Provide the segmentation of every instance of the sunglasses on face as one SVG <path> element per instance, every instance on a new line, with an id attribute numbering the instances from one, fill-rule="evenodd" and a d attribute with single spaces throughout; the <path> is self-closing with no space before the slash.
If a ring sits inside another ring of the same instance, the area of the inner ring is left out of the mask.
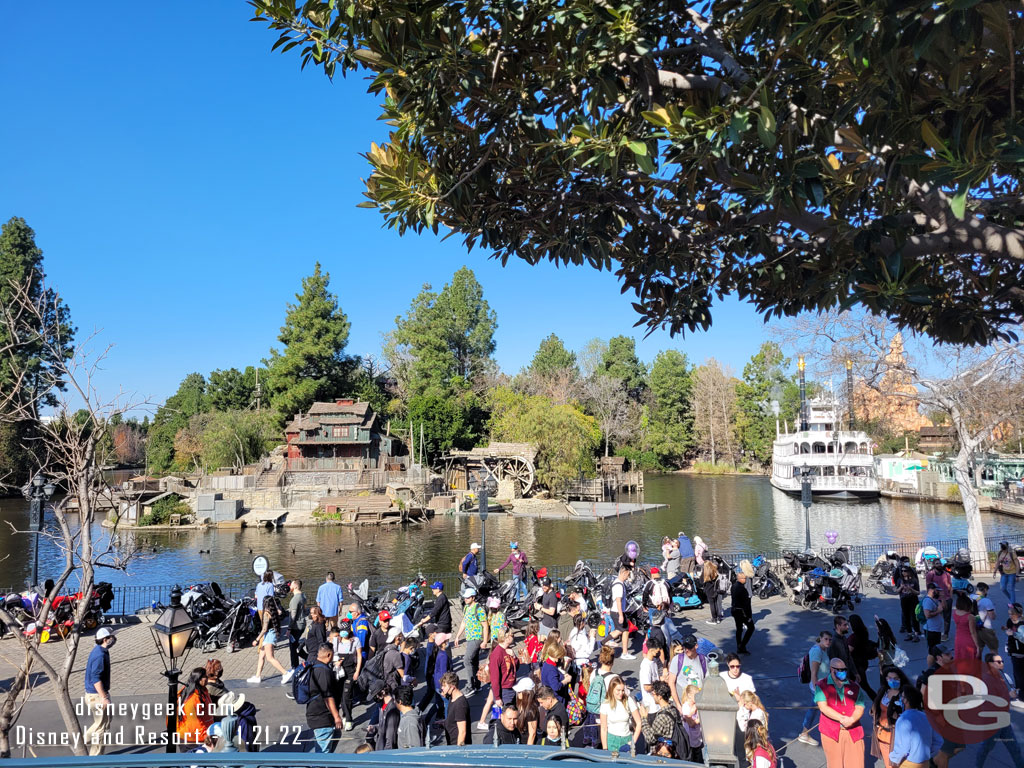
<path id="1" fill-rule="evenodd" d="M 741 665 L 737 663 L 738 664 L 730 664 L 727 666 L 731 669 L 740 669 Z"/>

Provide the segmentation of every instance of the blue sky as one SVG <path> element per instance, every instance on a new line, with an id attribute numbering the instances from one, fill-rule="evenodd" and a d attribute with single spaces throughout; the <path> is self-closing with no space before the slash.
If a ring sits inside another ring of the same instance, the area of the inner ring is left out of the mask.
<path id="1" fill-rule="evenodd" d="M 382 227 L 378 212 L 357 208 L 369 167 L 359 155 L 387 134 L 361 75 L 331 82 L 313 67 L 300 73 L 298 55 L 269 52 L 275 35 L 254 22 L 245 3 L 221 1 L 174 4 L 113 2 L 109 4 L 9 3 L 0 4 L 0 79 L 4 84 L 5 115 L 0 124 L 4 156 L 0 178 L 0 219 L 22 215 L 35 230 L 49 277 L 68 301 L 81 336 L 99 329 L 98 342 L 115 345 L 96 384 L 106 393 L 122 388 L 162 402 L 188 372 L 258 363 L 276 341 L 286 306 L 319 259 L 352 324 L 349 352 L 378 355 L 382 338 L 425 282 L 438 288 L 464 263 L 473 269 L 498 317 L 497 360 L 510 373 L 528 363 L 541 339 L 553 330 L 576 350 L 595 337 L 636 335 L 640 357 L 649 362 L 661 348 L 679 348 L 697 362 L 713 355 L 738 373 L 768 334 L 751 307 L 731 300 L 716 308 L 714 330 L 682 338 L 659 332 L 645 339 L 630 302 L 611 273 L 515 263 L 503 268 L 483 251 L 468 253 L 455 237 L 444 243 L 432 235 L 402 237 Z"/>

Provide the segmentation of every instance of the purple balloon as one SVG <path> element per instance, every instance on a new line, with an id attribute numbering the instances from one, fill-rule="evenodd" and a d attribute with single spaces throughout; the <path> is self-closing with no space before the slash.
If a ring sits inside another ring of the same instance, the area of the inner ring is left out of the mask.
<path id="1" fill-rule="evenodd" d="M 639 547 L 636 541 L 630 540 L 625 546 L 625 552 L 628 557 L 635 560 L 639 554 Z"/>
<path id="2" fill-rule="evenodd" d="M 830 544 L 835 544 L 838 538 L 838 533 L 835 531 L 826 531 L 825 536 Z"/>

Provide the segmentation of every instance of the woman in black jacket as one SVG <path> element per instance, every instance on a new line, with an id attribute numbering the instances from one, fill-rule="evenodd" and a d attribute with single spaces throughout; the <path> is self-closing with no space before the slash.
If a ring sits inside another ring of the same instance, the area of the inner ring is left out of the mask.
<path id="1" fill-rule="evenodd" d="M 306 635 L 305 644 L 308 659 L 316 659 L 319 647 L 323 644 L 327 643 L 326 619 L 321 609 L 317 606 L 312 606 L 309 610 L 309 616 Z"/>

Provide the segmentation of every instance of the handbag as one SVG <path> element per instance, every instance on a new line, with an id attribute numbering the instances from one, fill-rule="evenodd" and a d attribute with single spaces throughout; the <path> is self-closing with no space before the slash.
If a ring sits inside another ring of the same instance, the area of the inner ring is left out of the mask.
<path id="1" fill-rule="evenodd" d="M 569 693 L 566 709 L 569 719 L 570 726 L 578 726 L 582 724 L 586 716 L 586 708 L 584 702 L 575 693 Z"/>

